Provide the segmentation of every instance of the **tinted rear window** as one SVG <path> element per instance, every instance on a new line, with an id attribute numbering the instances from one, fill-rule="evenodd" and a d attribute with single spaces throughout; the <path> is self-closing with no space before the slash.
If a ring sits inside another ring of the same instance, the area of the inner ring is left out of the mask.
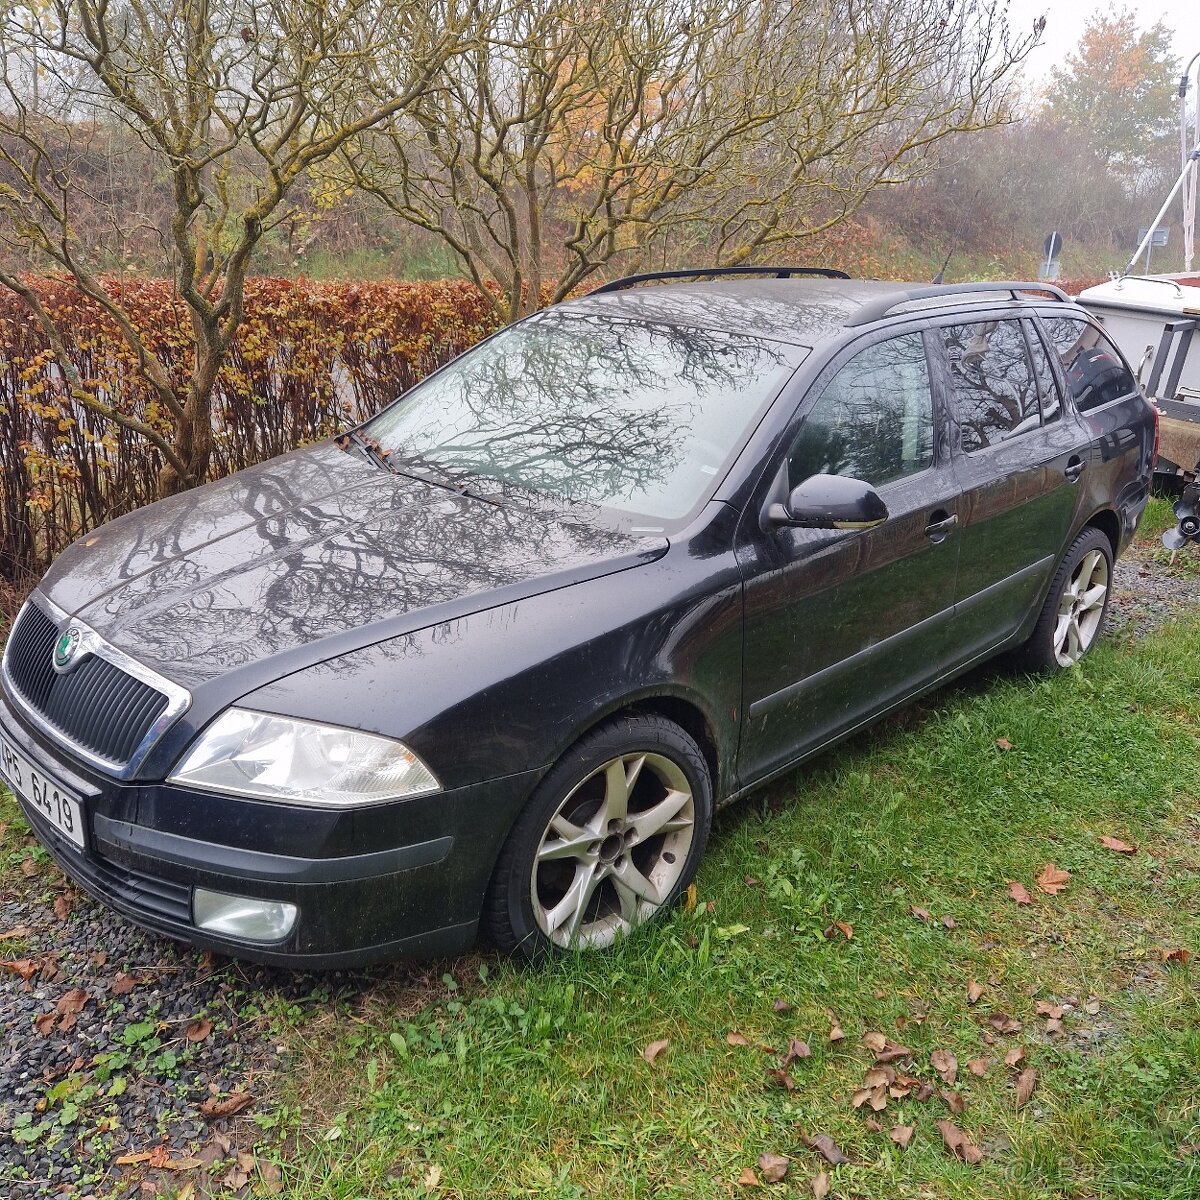
<path id="1" fill-rule="evenodd" d="M 949 362 L 953 399 L 964 451 L 975 452 L 997 444 L 1041 424 L 1038 392 L 1025 340 L 1018 320 L 1008 319 L 947 326 L 940 329 Z"/>
<path id="2" fill-rule="evenodd" d="M 1063 316 L 1042 319 L 1054 351 L 1059 357 L 1070 391 L 1080 412 L 1096 408 L 1136 390 L 1135 380 L 1111 342 L 1097 327 L 1080 318 Z"/>

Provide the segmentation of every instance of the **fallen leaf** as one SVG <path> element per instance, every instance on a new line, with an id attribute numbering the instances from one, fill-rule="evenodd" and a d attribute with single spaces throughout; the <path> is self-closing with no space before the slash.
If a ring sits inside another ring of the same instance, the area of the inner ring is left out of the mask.
<path id="1" fill-rule="evenodd" d="M 57 1012 L 61 1015 L 66 1016 L 81 1013 L 90 1000 L 87 992 L 80 988 L 74 988 L 63 995 L 59 1000 L 56 1006 Z"/>
<path id="2" fill-rule="evenodd" d="M 968 981 L 967 996 L 968 1003 L 972 1005 L 976 1004 L 983 995 L 985 988 L 973 979 Z"/>
<path id="3" fill-rule="evenodd" d="M 1016 1106 L 1019 1110 L 1028 1101 L 1034 1090 L 1037 1080 L 1037 1075 L 1034 1067 L 1025 1067 L 1018 1076 L 1016 1086 Z"/>
<path id="4" fill-rule="evenodd" d="M 964 1132 L 947 1119 L 941 1119 L 936 1122 L 936 1126 L 942 1134 L 946 1148 L 954 1156 L 971 1165 L 977 1165 L 982 1159 L 982 1152 L 967 1137 Z"/>
<path id="5" fill-rule="evenodd" d="M 738 1031 L 732 1030 L 726 1034 L 725 1040 L 728 1045 L 742 1047 L 749 1046 L 751 1041 Z"/>
<path id="6" fill-rule="evenodd" d="M 828 1036 L 829 1043 L 835 1043 L 844 1039 L 845 1034 L 840 1024 L 835 1020 L 831 1026 Z"/>
<path id="7" fill-rule="evenodd" d="M 934 1093 L 934 1086 L 928 1082 L 924 1082 L 920 1086 L 914 1098 L 919 1102 L 924 1102 L 931 1098 Z"/>
<path id="8" fill-rule="evenodd" d="M 889 1066 L 877 1066 L 869 1069 L 864 1078 L 863 1086 L 867 1088 L 886 1087 L 894 1083 L 897 1077 L 895 1070 Z"/>
<path id="9" fill-rule="evenodd" d="M 693 912 L 697 906 L 698 896 L 697 886 L 694 882 L 689 884 L 685 894 L 685 902 L 684 907 L 686 912 Z"/>
<path id="10" fill-rule="evenodd" d="M 1014 1046 L 1008 1050 L 1004 1059 L 1005 1065 L 1011 1068 L 1015 1068 L 1025 1057 L 1025 1053 L 1023 1048 L 1019 1046 Z"/>
<path id="11" fill-rule="evenodd" d="M 642 1052 L 642 1056 L 648 1064 L 653 1065 L 658 1057 L 669 1045 L 669 1039 L 654 1040 L 646 1046 Z"/>
<path id="12" fill-rule="evenodd" d="M 1159 954 L 1162 962 L 1167 963 L 1176 961 L 1185 965 L 1189 962 L 1191 955 L 1191 951 L 1185 948 L 1175 948 L 1171 949 L 1161 948 Z"/>
<path id="13" fill-rule="evenodd" d="M 958 1065 L 956 1057 L 952 1052 L 942 1049 L 938 1049 L 933 1051 L 930 1057 L 930 1063 L 946 1084 L 953 1085 L 957 1077 Z"/>
<path id="14" fill-rule="evenodd" d="M 789 1042 L 788 1049 L 781 1065 L 784 1069 L 790 1066 L 793 1061 L 806 1059 L 811 1056 L 811 1050 L 807 1043 L 799 1039 L 793 1038 Z"/>
<path id="15" fill-rule="evenodd" d="M 1063 1032 L 1063 1022 L 1059 1019 L 1048 1019 L 1045 1026 L 1045 1032 L 1051 1036 L 1055 1036 Z"/>
<path id="16" fill-rule="evenodd" d="M 793 1005 L 782 999 L 776 999 L 773 1004 L 773 1011 L 777 1013 L 784 1013 L 792 1010 Z"/>
<path id="17" fill-rule="evenodd" d="M 17 939 L 29 937 L 33 931 L 29 926 L 23 924 L 19 924 L 5 931 L 0 931 L 0 940 Z"/>
<path id="18" fill-rule="evenodd" d="M 206 1018 L 199 1018 L 190 1022 L 185 1029 L 185 1039 L 190 1043 L 198 1043 L 207 1039 L 212 1031 L 212 1022 Z"/>
<path id="19" fill-rule="evenodd" d="M 834 938 L 836 934 L 840 933 L 847 941 L 853 939 L 853 926 L 847 922 L 838 920 L 832 923 L 824 929 L 823 936 L 828 940 Z"/>
<path id="20" fill-rule="evenodd" d="M 875 1031 L 869 1031 L 862 1037 L 862 1044 L 869 1049 L 877 1053 L 883 1052 L 886 1048 L 889 1040 L 881 1032 Z"/>
<path id="21" fill-rule="evenodd" d="M 855 1110 L 859 1110 L 865 1105 L 869 1105 L 874 1112 L 884 1111 L 887 1103 L 886 1087 L 864 1087 L 857 1090 L 852 1094 L 851 1101 L 852 1106 Z"/>
<path id="22" fill-rule="evenodd" d="M 197 1169 L 205 1164 L 199 1157 L 185 1157 L 177 1159 L 168 1159 L 161 1165 L 165 1169 L 179 1172 Z"/>
<path id="23" fill-rule="evenodd" d="M 27 983 L 41 968 L 41 964 L 29 959 L 10 960 L 0 961 L 0 969 L 19 975 Z"/>
<path id="24" fill-rule="evenodd" d="M 201 1111 L 204 1116 L 211 1119 L 227 1117 L 238 1113 L 253 1103 L 254 1097 L 250 1092 L 236 1092 L 223 1099 L 216 1096 L 211 1096 L 201 1104 Z"/>
<path id="25" fill-rule="evenodd" d="M 264 1190 L 271 1195 L 279 1195 L 283 1189 L 282 1171 L 278 1163 L 268 1162 L 262 1162 L 259 1168 L 260 1177 Z"/>
<path id="26" fill-rule="evenodd" d="M 748 1187 L 755 1187 L 759 1186 L 759 1181 L 753 1168 L 749 1167 L 743 1168 L 736 1181 L 738 1185 Z"/>
<path id="27" fill-rule="evenodd" d="M 889 1136 L 891 1140 L 903 1149 L 907 1148 L 915 1132 L 915 1125 L 906 1125 L 898 1124 L 890 1131 Z"/>
<path id="28" fill-rule="evenodd" d="M 203 973 L 209 972 L 214 968 L 215 962 L 215 955 L 213 951 L 206 949 L 201 954 L 197 966 L 198 972 Z"/>
<path id="29" fill-rule="evenodd" d="M 93 966 L 99 969 L 104 967 L 107 962 L 107 954 L 101 950 L 90 955 Z"/>
<path id="30" fill-rule="evenodd" d="M 38 868 L 36 863 L 32 857 L 27 856 L 22 859 L 21 868 L 23 876 L 27 878 L 35 878 L 38 874 Z"/>
<path id="31" fill-rule="evenodd" d="M 990 1060 L 986 1057 L 980 1057 L 969 1060 L 967 1065 L 970 1073 L 977 1077 L 982 1077 L 986 1075 L 990 1065 Z"/>
<path id="32" fill-rule="evenodd" d="M 931 918 L 929 911 L 919 906 L 915 905 L 910 908 L 911 914 L 923 922 L 928 922 Z"/>
<path id="33" fill-rule="evenodd" d="M 961 1115 L 965 1110 L 965 1101 L 960 1092 L 950 1089 L 941 1089 L 939 1093 L 949 1108 L 951 1112 L 957 1115 Z"/>
<path id="34" fill-rule="evenodd" d="M 823 1133 L 816 1134 L 809 1138 L 801 1132 L 800 1139 L 803 1144 L 816 1151 L 831 1165 L 842 1165 L 849 1161 L 836 1144 L 830 1135 Z"/>
<path id="35" fill-rule="evenodd" d="M 148 1161 L 151 1157 L 151 1152 L 137 1152 L 118 1156 L 115 1160 L 115 1165 L 122 1166 L 136 1165 Z"/>
<path id="36" fill-rule="evenodd" d="M 769 1081 L 784 1089 L 790 1093 L 796 1089 L 796 1085 L 794 1081 L 787 1071 L 781 1068 L 770 1068 L 766 1073 Z"/>
<path id="37" fill-rule="evenodd" d="M 996 746 L 1003 751 L 1010 751 L 1013 747 L 1013 743 L 1006 737 L 1002 736 L 995 741 Z"/>
<path id="38" fill-rule="evenodd" d="M 1120 854 L 1131 855 L 1136 853 L 1136 847 L 1116 838 L 1107 835 L 1101 836 L 1099 840 L 1102 846 Z"/>
<path id="39" fill-rule="evenodd" d="M 164 1144 L 159 1144 L 153 1148 L 146 1161 L 148 1166 L 156 1169 L 160 1169 L 164 1167 L 169 1159 L 169 1152 L 168 1147 Z"/>
<path id="40" fill-rule="evenodd" d="M 988 1024 L 999 1033 L 1004 1034 L 1018 1033 L 1022 1028 L 1021 1022 L 1002 1012 L 989 1015 Z"/>
<path id="41" fill-rule="evenodd" d="M 1035 1006 L 1035 1011 L 1040 1015 L 1046 1016 L 1055 1020 L 1060 1020 L 1063 1015 L 1063 1008 L 1059 1005 L 1046 1001 L 1038 1001 Z"/>
<path id="42" fill-rule="evenodd" d="M 226 1189 L 237 1191 L 246 1186 L 250 1177 L 249 1172 L 237 1165 L 233 1165 L 220 1181 L 221 1185 Z"/>
<path id="43" fill-rule="evenodd" d="M 774 1183 L 783 1181 L 787 1174 L 790 1164 L 790 1159 L 785 1156 L 768 1152 L 760 1155 L 757 1161 L 758 1167 L 764 1180 Z"/>
<path id="44" fill-rule="evenodd" d="M 61 893 L 56 896 L 53 906 L 53 911 L 58 919 L 65 922 L 69 918 L 72 908 L 72 899 L 65 893 Z"/>
<path id="45" fill-rule="evenodd" d="M 1008 881 L 1008 889 L 1010 897 L 1018 904 L 1023 905 L 1032 903 L 1032 898 L 1024 886 L 1020 883 L 1016 881 Z"/>
<path id="46" fill-rule="evenodd" d="M 871 1132 L 878 1133 L 882 1132 L 883 1128 L 882 1124 L 874 1117 L 868 1117 L 864 1118 L 864 1126 Z"/>
<path id="47" fill-rule="evenodd" d="M 135 980 L 131 974 L 123 972 L 119 972 L 114 978 L 110 986 L 110 990 L 113 995 L 123 995 L 132 992 L 135 986 Z"/>
<path id="48" fill-rule="evenodd" d="M 1099 1013 L 1101 1005 L 1099 1000 L 1094 997 L 1090 997 L 1083 1005 L 1084 1011 L 1089 1015 L 1095 1015 Z"/>
<path id="49" fill-rule="evenodd" d="M 1057 895 L 1068 887 L 1071 877 L 1071 873 L 1051 862 L 1046 865 L 1037 877 L 1035 881 L 1039 889 L 1048 895 Z"/>
<path id="50" fill-rule="evenodd" d="M 821 1170 L 810 1182 L 814 1200 L 823 1200 L 828 1195 L 831 1184 L 829 1173 Z"/>
<path id="51" fill-rule="evenodd" d="M 41 1036 L 47 1036 L 53 1031 L 57 1017 L 55 1013 L 51 1012 L 39 1014 L 34 1020 L 34 1024 L 37 1031 Z"/>
<path id="52" fill-rule="evenodd" d="M 949 930 L 952 930 L 956 928 L 956 920 L 951 914 L 942 915 L 941 922 L 942 925 Z"/>
<path id="53" fill-rule="evenodd" d="M 752 875 L 746 875 L 743 880 L 747 886 L 754 887 L 761 886 L 761 881 Z"/>

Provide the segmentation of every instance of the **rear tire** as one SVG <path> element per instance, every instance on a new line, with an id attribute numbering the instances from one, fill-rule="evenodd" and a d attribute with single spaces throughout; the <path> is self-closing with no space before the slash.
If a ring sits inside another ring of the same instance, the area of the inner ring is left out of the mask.
<path id="1" fill-rule="evenodd" d="M 1090 526 L 1080 534 L 1067 551 L 1055 575 L 1032 635 L 1018 653 L 1025 669 L 1040 673 L 1055 673 L 1075 665 L 1093 648 L 1102 633 L 1111 596 L 1113 557 L 1112 548 L 1106 534 Z"/>
<path id="2" fill-rule="evenodd" d="M 639 715 L 613 720 L 583 738 L 549 771 L 518 818 L 498 858 L 483 912 L 484 931 L 499 949 L 537 963 L 571 951 L 604 948 L 671 908 L 691 882 L 705 847 L 712 819 L 712 781 L 706 760 L 694 740 L 679 726 L 656 715 Z"/>

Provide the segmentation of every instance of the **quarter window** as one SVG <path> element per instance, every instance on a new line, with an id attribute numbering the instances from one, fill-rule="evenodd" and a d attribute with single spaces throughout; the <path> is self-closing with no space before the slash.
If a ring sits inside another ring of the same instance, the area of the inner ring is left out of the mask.
<path id="1" fill-rule="evenodd" d="M 789 479 L 792 487 L 819 472 L 860 479 L 876 488 L 928 468 L 933 464 L 933 409 L 923 337 L 916 332 L 878 343 L 859 352 L 836 373 L 806 417 L 789 457 Z"/>
<path id="2" fill-rule="evenodd" d="M 1053 349 L 1059 356 L 1069 388 L 1079 411 L 1084 412 L 1136 391 L 1135 380 L 1109 339 L 1093 324 L 1075 317 L 1042 318 Z"/>
<path id="3" fill-rule="evenodd" d="M 971 324 L 946 326 L 941 331 L 949 362 L 953 397 L 960 426 L 963 449 L 969 452 L 985 449 L 1040 425 L 1039 399 L 1032 366 L 1019 322 L 1015 320 L 995 320 Z"/>

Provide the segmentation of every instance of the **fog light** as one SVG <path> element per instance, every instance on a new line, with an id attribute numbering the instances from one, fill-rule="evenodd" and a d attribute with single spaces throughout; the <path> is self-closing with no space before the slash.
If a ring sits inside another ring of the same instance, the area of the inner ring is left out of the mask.
<path id="1" fill-rule="evenodd" d="M 279 941 L 289 934 L 294 925 L 298 911 L 296 905 L 290 903 L 235 896 L 195 887 L 192 900 L 193 921 L 199 928 L 251 941 L 270 942 Z"/>

